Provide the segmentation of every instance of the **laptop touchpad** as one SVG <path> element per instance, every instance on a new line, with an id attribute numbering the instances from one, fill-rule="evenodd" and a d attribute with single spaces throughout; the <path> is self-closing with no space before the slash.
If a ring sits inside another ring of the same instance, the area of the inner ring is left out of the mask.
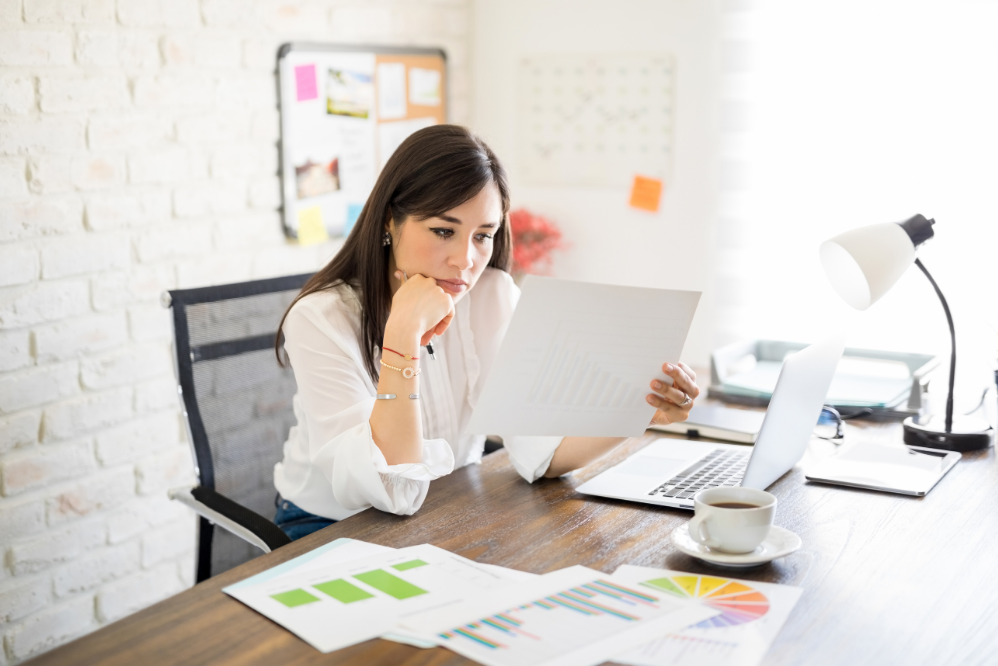
<path id="1" fill-rule="evenodd" d="M 664 480 L 670 478 L 685 468 L 689 463 L 689 459 L 677 459 L 639 455 L 633 456 L 613 469 L 613 472 L 640 476 L 655 477 Z"/>

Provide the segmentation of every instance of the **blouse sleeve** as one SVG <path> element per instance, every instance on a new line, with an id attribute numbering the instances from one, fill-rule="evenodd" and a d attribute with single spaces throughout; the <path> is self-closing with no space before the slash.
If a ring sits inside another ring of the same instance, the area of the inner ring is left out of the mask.
<path id="1" fill-rule="evenodd" d="M 308 428 L 308 456 L 313 467 L 319 471 L 330 484 L 336 501 L 345 509 L 356 511 L 372 506 L 383 511 L 407 516 L 417 511 L 425 498 L 430 481 L 452 472 L 454 465 L 453 453 L 447 442 L 441 439 L 423 440 L 422 463 L 389 465 L 373 439 L 369 421 L 375 400 L 375 388 L 364 371 L 355 333 L 346 322 L 299 302 L 284 322 L 285 347 L 293 369 Z"/>
<path id="2" fill-rule="evenodd" d="M 544 475 L 548 468 L 555 452 L 563 438 L 559 436 L 511 436 L 503 438 L 504 446 L 515 469 L 524 479 L 531 483 Z"/>

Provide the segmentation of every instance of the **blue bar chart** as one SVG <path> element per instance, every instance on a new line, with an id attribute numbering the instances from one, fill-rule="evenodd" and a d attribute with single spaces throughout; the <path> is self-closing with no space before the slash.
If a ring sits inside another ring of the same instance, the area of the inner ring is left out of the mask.
<path id="1" fill-rule="evenodd" d="M 534 664 L 553 666 L 599 663 L 632 646 L 706 618 L 717 613 L 680 602 L 670 595 L 627 584 L 584 567 L 572 567 L 543 577 L 516 594 L 534 592 L 534 597 L 500 611 L 476 616 L 470 607 L 465 616 L 477 618 L 435 631 L 434 637 L 439 644 L 487 666 L 530 666 Z"/>

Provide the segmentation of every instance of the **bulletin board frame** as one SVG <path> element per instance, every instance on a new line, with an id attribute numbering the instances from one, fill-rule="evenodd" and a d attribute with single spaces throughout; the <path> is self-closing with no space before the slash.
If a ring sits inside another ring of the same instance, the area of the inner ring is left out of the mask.
<path id="1" fill-rule="evenodd" d="M 349 234 L 384 164 L 397 146 L 411 133 L 426 126 L 448 122 L 449 88 L 446 53 L 442 48 L 401 46 L 328 44 L 308 42 L 293 42 L 280 45 L 277 54 L 277 81 L 281 131 L 279 149 L 282 224 L 288 240 L 305 246 Z"/>

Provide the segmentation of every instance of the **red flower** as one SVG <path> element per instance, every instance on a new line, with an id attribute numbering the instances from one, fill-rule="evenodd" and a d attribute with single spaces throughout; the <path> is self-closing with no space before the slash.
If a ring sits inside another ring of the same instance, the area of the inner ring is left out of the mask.
<path id="1" fill-rule="evenodd" d="M 510 213 L 509 218 L 513 243 L 513 261 L 512 272 L 516 274 L 527 273 L 546 274 L 550 271 L 552 259 L 550 255 L 553 250 L 565 249 L 560 229 L 555 223 L 541 216 L 535 215 L 523 208 Z"/>

